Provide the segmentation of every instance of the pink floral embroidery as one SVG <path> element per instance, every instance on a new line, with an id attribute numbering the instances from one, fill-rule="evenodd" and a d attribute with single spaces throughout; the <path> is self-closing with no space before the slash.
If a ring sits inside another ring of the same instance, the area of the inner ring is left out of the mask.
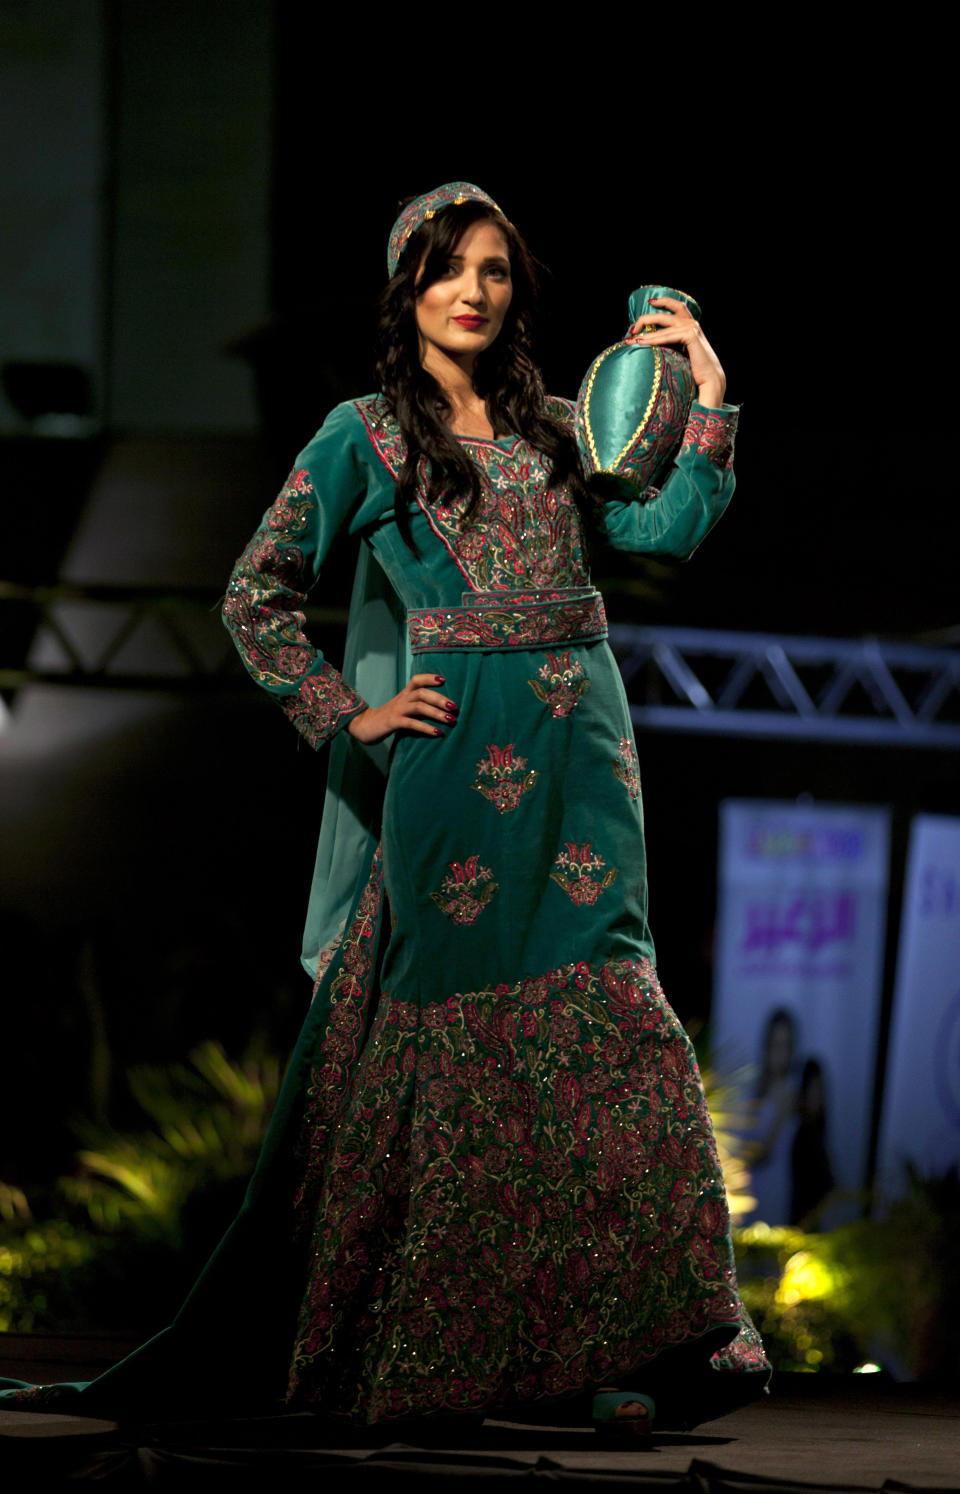
<path id="1" fill-rule="evenodd" d="M 335 933 L 319 951 L 317 959 L 317 971 L 313 989 L 315 994 L 342 943 L 347 921 L 343 919 L 340 923 Z"/>
<path id="2" fill-rule="evenodd" d="M 348 1089 L 351 1066 L 356 1059 L 366 1024 L 366 1013 L 372 992 L 376 939 L 382 907 L 382 852 L 378 845 L 372 861 L 370 874 L 352 921 L 343 937 L 339 950 L 331 950 L 330 962 L 339 952 L 341 963 L 328 991 L 329 1017 L 306 1091 L 306 1113 L 298 1147 L 302 1168 L 301 1180 L 294 1199 L 295 1213 L 302 1228 L 306 1211 L 316 1205 L 316 1189 L 325 1169 L 329 1142 Z M 327 971 L 318 969 L 315 995 Z"/>
<path id="3" fill-rule="evenodd" d="M 732 468 L 734 443 L 738 417 L 736 412 L 714 414 L 695 410 L 691 414 L 681 443 L 681 455 L 693 454 L 706 456 L 714 465 L 723 468 Z"/>
<path id="4" fill-rule="evenodd" d="M 600 895 L 612 886 L 617 876 L 618 868 L 605 870 L 599 879 L 592 874 L 601 871 L 605 866 L 604 858 L 592 850 L 592 843 L 571 843 L 556 856 L 555 869 L 550 875 L 577 906 L 587 906 L 595 904 Z"/>
<path id="5" fill-rule="evenodd" d="M 634 742 L 628 738 L 621 738 L 619 745 L 619 756 L 612 764 L 615 775 L 624 785 L 630 798 L 635 799 L 639 797 L 641 789 L 638 758 Z"/>
<path id="6" fill-rule="evenodd" d="M 536 770 L 524 771 L 527 767 L 527 759 L 518 755 L 514 757 L 514 743 L 504 747 L 488 744 L 488 758 L 480 760 L 477 765 L 477 777 L 472 786 L 493 804 L 501 814 L 515 810 L 523 795 L 532 789 L 539 775 Z"/>
<path id="7" fill-rule="evenodd" d="M 318 673 L 307 676 L 301 682 L 296 696 L 288 696 L 280 700 L 281 707 L 292 722 L 311 745 L 316 748 L 335 734 L 342 720 L 362 708 L 364 703 L 332 666 L 325 662 Z"/>
<path id="8" fill-rule="evenodd" d="M 737 1296 L 723 1179 L 691 1047 L 647 960 L 623 958 L 597 964 L 578 962 L 418 1004 L 383 993 L 350 1067 L 347 1087 L 339 1079 L 304 1254 L 309 1271 L 298 1323 L 288 1392 L 292 1404 L 368 1422 L 444 1410 L 471 1411 L 531 1405 L 630 1375 L 673 1345 L 694 1346 L 709 1335 L 700 1364 L 705 1371 L 718 1340 L 739 1335 L 712 1359 L 715 1369 L 765 1377 L 763 1351 Z M 307 1110 L 324 1098 L 312 1091 Z"/>
<path id="9" fill-rule="evenodd" d="M 439 649 L 526 649 L 532 646 L 563 642 L 592 641 L 605 637 L 607 632 L 605 610 L 599 592 L 589 589 L 573 596 L 560 589 L 554 594 L 544 593 L 524 596 L 518 593 L 502 593 L 501 605 L 490 605 L 487 594 L 478 596 L 476 606 L 468 606 L 410 610 L 407 614 L 407 627 L 411 650 L 414 654 Z"/>
<path id="10" fill-rule="evenodd" d="M 517 436 L 509 448 L 484 440 L 463 441 L 480 474 L 481 500 L 471 513 L 467 496 L 431 503 L 426 502 L 426 481 L 421 479 L 419 503 L 425 517 L 474 591 L 498 590 L 529 586 L 582 587 L 590 582 L 583 535 L 577 506 L 565 489 L 550 486 L 548 459 Z M 406 451 L 395 418 L 387 412 L 380 396 L 355 402 L 379 456 L 396 478 L 403 464 Z M 565 401 L 549 400 L 550 412 L 569 426 L 572 412 Z"/>
<path id="11" fill-rule="evenodd" d="M 540 678 L 527 681 L 538 699 L 548 706 L 554 717 L 567 717 L 578 704 L 581 696 L 590 686 L 590 680 L 585 676 L 583 666 L 579 660 L 571 661 L 571 652 L 567 650 L 557 655 L 547 652 L 547 660 L 538 671 Z"/>
<path id="12" fill-rule="evenodd" d="M 761 1337 L 751 1321 L 747 1320 L 731 1343 L 713 1355 L 711 1361 L 712 1367 L 718 1370 L 744 1373 L 761 1372 L 769 1368 Z"/>
<path id="13" fill-rule="evenodd" d="M 299 731 L 315 748 L 335 734 L 348 716 L 363 708 L 363 700 L 312 645 L 304 633 L 303 606 L 308 580 L 303 546 L 316 500 L 307 470 L 300 469 L 293 472 L 232 571 L 223 610 L 223 620 L 250 675 L 273 695 Z"/>
<path id="14" fill-rule="evenodd" d="M 462 925 L 474 923 L 480 914 L 499 889 L 497 883 L 492 880 L 492 869 L 479 865 L 479 857 L 474 855 L 467 858 L 464 863 L 454 862 L 449 863 L 449 869 L 442 882 L 440 891 L 431 893 L 431 897 L 440 911 L 456 923 Z"/>

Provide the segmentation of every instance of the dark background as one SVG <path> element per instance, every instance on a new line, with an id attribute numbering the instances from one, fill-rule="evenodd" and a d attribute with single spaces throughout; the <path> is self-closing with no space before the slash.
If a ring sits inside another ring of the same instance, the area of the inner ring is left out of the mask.
<path id="1" fill-rule="evenodd" d="M 30 162 L 28 185 L 7 204 L 21 247 L 6 278 L 3 359 L 81 366 L 92 396 L 87 424 L 55 439 L 8 406 L 0 446 L 4 530 L 0 578 L 36 584 L 63 578 L 205 588 L 212 600 L 296 453 L 336 401 L 371 390 L 370 338 L 389 230 L 401 198 L 457 177 L 489 190 L 546 266 L 539 351 L 549 389 L 572 397 L 592 357 L 624 332 L 629 291 L 650 280 L 695 294 L 742 411 L 734 506 L 689 566 L 597 559 L 611 619 L 778 632 L 956 641 L 956 503 L 951 405 L 950 266 L 942 210 L 945 139 L 927 101 L 906 90 L 895 35 L 829 51 L 788 21 L 777 38 L 753 36 L 749 64 L 731 35 L 664 42 L 516 34 L 504 16 L 418 35 L 358 17 L 350 46 L 333 39 L 328 14 L 283 3 L 79 3 L 0 6 L 13 87 L 3 129 L 9 160 Z M 243 692 L 188 699 L 33 686 L 11 692 L 0 744 L 4 1078 L 0 1112 L 0 1176 L 24 1183 L 68 1165 L 74 1116 L 98 1112 L 126 1118 L 122 1071 L 133 1061 L 176 1059 L 207 1035 L 238 1052 L 257 1031 L 282 1051 L 294 1038 L 310 991 L 297 957 L 322 795 L 323 765 L 252 685 Z M 684 1020 L 709 1016 L 718 800 L 736 795 L 892 804 L 895 814 L 894 911 L 909 817 L 919 809 L 960 812 L 955 763 L 944 753 L 648 734 L 641 742 L 654 927 L 665 987 Z M 66 168 L 61 146 L 35 150 L 37 120 L 53 131 L 68 102 L 58 71 L 68 65 L 78 126 L 94 121 L 83 159 Z M 90 302 L 87 342 L 31 290 L 36 265 L 56 262 L 65 305 Z M 35 646 L 28 615 L 0 608 L 8 661 Z M 345 605 L 352 562 L 340 552 L 314 600 Z M 89 181 L 86 238 L 61 208 L 80 179 Z M 335 626 L 316 635 L 335 658 L 342 639 Z"/>

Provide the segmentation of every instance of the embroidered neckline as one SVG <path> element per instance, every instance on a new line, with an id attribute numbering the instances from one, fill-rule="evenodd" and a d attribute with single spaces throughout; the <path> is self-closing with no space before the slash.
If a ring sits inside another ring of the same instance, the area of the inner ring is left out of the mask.
<path id="1" fill-rule="evenodd" d="M 451 432 L 455 439 L 461 442 L 478 445 L 495 446 L 500 447 L 507 442 L 513 443 L 513 447 L 525 438 L 515 432 L 505 436 L 489 438 L 463 435 Z"/>
<path id="2" fill-rule="evenodd" d="M 419 475 L 417 502 L 428 524 L 473 591 L 584 587 L 589 579 L 579 512 L 565 487 L 551 487 L 549 460 L 521 435 L 513 434 L 496 438 L 457 436 L 479 470 L 481 500 L 474 510 L 468 496 L 461 494 L 427 503 L 423 462 Z M 405 447 L 396 418 L 385 409 L 382 395 L 354 401 L 377 455 L 396 482 L 405 458 Z M 551 397 L 548 406 L 557 418 L 572 418 L 572 408 L 564 401 Z"/>

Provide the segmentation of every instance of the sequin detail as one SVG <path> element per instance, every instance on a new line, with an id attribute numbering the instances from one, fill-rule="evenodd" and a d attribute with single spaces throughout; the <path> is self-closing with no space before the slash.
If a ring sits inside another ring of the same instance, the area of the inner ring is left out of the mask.
<path id="1" fill-rule="evenodd" d="M 500 210 L 495 202 L 486 192 L 470 183 L 459 181 L 445 184 L 408 203 L 394 223 L 388 242 L 387 264 L 388 274 L 392 277 L 396 271 L 399 260 L 409 239 L 427 219 L 432 219 L 436 212 L 447 206 L 470 201 L 476 201 L 487 205 L 499 214 Z"/>
<path id="2" fill-rule="evenodd" d="M 601 596 L 591 587 L 570 592 L 566 590 L 531 593 L 464 593 L 461 607 L 410 610 L 407 614 L 408 637 L 413 654 L 438 651 L 526 649 L 565 642 L 592 642 L 607 637 L 606 617 Z"/>
<path id="3" fill-rule="evenodd" d="M 519 755 L 514 756 L 514 743 L 502 747 L 492 744 L 487 745 L 488 757 L 477 762 L 477 777 L 471 786 L 483 795 L 502 814 L 515 810 L 524 795 L 533 788 L 539 775 L 536 770 L 527 770 L 527 759 Z"/>
<path id="4" fill-rule="evenodd" d="M 612 763 L 614 774 L 625 787 L 630 798 L 635 800 L 640 796 L 641 788 L 638 758 L 634 742 L 628 738 L 621 738 L 619 744 L 619 755 Z"/>
<path id="5" fill-rule="evenodd" d="M 351 1081 L 348 1109 L 336 1074 L 332 1104 L 314 1087 L 309 1104 L 343 1119 L 326 1147 L 325 1176 L 309 1238 L 309 1278 L 299 1318 L 290 1382 L 290 1402 L 366 1422 L 446 1410 L 466 1412 L 529 1404 L 622 1379 L 667 1348 L 717 1334 L 731 1363 L 764 1369 L 755 1334 L 738 1301 L 721 1169 L 692 1048 L 646 959 L 621 959 L 593 965 L 583 962 L 421 1004 L 382 994 Z"/>
<path id="6" fill-rule="evenodd" d="M 493 874 L 490 868 L 481 866 L 477 854 L 465 859 L 463 863 L 451 862 L 441 884 L 441 889 L 430 894 L 439 911 L 459 925 L 469 925 L 475 922 L 485 907 L 499 890 L 497 883 L 492 880 Z"/>
<path id="7" fill-rule="evenodd" d="M 706 456 L 709 461 L 720 468 L 731 469 L 733 462 L 734 445 L 739 413 L 735 411 L 716 413 L 694 410 L 691 414 L 681 443 L 681 452 Z"/>
<path id="8" fill-rule="evenodd" d="M 293 1201 L 298 1232 L 303 1229 L 317 1203 L 317 1191 L 325 1172 L 327 1151 L 348 1095 L 351 1070 L 356 1061 L 367 1022 L 367 1012 L 374 985 L 375 957 L 383 903 L 382 851 L 378 845 L 372 860 L 368 880 L 340 946 L 340 964 L 327 994 L 329 1013 L 322 1041 L 305 1090 L 305 1115 L 297 1148 L 302 1176 Z"/>
<path id="9" fill-rule="evenodd" d="M 593 906 L 603 892 L 612 886 L 618 874 L 618 868 L 604 869 L 606 865 L 604 858 L 593 850 L 592 843 L 577 843 L 569 842 L 557 856 L 550 876 L 567 894 L 573 903 L 579 906 Z"/>
<path id="10" fill-rule="evenodd" d="M 427 503 L 428 484 L 422 472 L 417 500 L 430 526 L 474 591 L 507 590 L 523 587 L 581 588 L 590 584 L 580 513 L 565 487 L 552 487 L 549 480 L 550 460 L 517 435 L 508 446 L 492 441 L 465 439 L 461 442 L 478 469 L 481 499 L 472 512 L 468 495 Z M 387 412 L 382 396 L 372 396 L 355 402 L 376 451 L 396 481 L 405 460 L 405 447 L 396 418 Z M 572 418 L 569 403 L 558 399 L 547 400 L 552 415 L 569 425 Z"/>
<path id="11" fill-rule="evenodd" d="M 298 730 L 316 748 L 343 727 L 346 718 L 364 708 L 365 703 L 310 642 L 304 631 L 305 619 L 302 610 L 309 578 L 302 547 L 317 500 L 306 469 L 294 470 L 232 571 L 222 615 L 245 666 L 253 679 L 273 695 Z"/>
<path id="12" fill-rule="evenodd" d="M 538 670 L 539 678 L 527 680 L 529 685 L 538 699 L 548 706 L 553 717 L 566 717 L 576 708 L 584 692 L 590 688 L 590 680 L 585 675 L 583 666 L 579 660 L 571 660 L 570 650 L 557 654 L 547 652 L 547 660 Z"/>

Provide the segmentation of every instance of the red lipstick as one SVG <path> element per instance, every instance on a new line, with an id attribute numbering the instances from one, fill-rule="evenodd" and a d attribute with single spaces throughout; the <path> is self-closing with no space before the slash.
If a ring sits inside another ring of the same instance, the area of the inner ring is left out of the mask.
<path id="1" fill-rule="evenodd" d="M 486 324 L 487 318 L 474 315 L 464 315 L 453 318 L 458 324 L 470 330 L 475 330 Z"/>

